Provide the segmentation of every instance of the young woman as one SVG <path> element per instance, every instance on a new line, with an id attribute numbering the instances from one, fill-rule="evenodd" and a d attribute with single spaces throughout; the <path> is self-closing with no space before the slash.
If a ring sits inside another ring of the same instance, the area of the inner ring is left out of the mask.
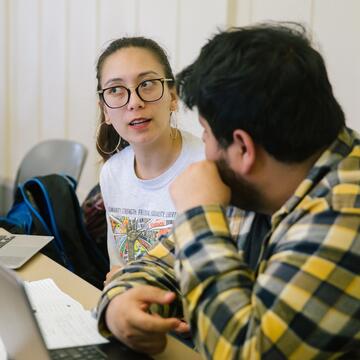
<path id="1" fill-rule="evenodd" d="M 172 115 L 177 109 L 177 97 L 173 74 L 164 50 L 153 40 L 141 37 L 129 37 L 113 41 L 100 56 L 97 65 L 98 94 L 101 111 L 101 117 L 97 135 L 97 149 L 105 162 L 100 173 L 100 185 L 107 215 L 108 229 L 108 249 L 111 267 L 125 263 L 138 258 L 157 242 L 160 236 L 169 232 L 176 214 L 168 192 L 168 187 L 172 180 L 190 163 L 204 158 L 203 144 L 199 138 L 171 126 Z"/>

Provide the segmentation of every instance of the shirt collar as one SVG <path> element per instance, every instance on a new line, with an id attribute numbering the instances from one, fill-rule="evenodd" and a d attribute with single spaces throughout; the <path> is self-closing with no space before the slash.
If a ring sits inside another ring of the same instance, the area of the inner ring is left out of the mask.
<path id="1" fill-rule="evenodd" d="M 355 132 L 348 128 L 344 127 L 332 144 L 323 152 L 310 170 L 307 176 L 300 184 L 292 196 L 272 217 L 271 221 L 274 228 L 284 217 L 293 211 L 300 202 L 304 200 L 304 199 L 314 187 L 317 184 L 328 174 L 331 169 L 335 168 L 338 163 L 347 156 L 348 156 L 354 146 L 354 142 L 357 136 Z"/>

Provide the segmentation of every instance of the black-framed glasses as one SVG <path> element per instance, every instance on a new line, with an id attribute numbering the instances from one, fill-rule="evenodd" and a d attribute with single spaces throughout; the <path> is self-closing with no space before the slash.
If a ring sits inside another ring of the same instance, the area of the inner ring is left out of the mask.
<path id="1" fill-rule="evenodd" d="M 148 79 L 141 82 L 135 87 L 135 91 L 138 96 L 142 101 L 147 102 L 154 102 L 162 98 L 164 91 L 164 82 L 170 82 L 174 81 L 173 79 L 163 78 L 156 79 Z M 120 85 L 110 87 L 106 88 L 97 91 L 100 97 L 109 108 L 120 108 L 124 106 L 129 102 L 131 94 L 130 88 Z"/>

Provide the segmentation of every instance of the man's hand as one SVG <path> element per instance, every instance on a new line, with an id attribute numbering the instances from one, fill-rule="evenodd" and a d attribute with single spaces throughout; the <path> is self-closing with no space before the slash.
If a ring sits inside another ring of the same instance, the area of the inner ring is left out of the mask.
<path id="1" fill-rule="evenodd" d="M 154 354 L 162 352 L 166 346 L 166 334 L 171 330 L 182 330 L 182 324 L 180 320 L 176 318 L 162 318 L 156 314 L 149 314 L 147 311 L 152 303 L 161 304 L 169 304 L 176 298 L 174 293 L 164 291 L 158 288 L 144 285 L 129 290 L 124 293 L 113 298 L 110 302 L 106 311 L 105 318 L 108 327 L 114 336 L 131 348 L 137 351 L 149 354 Z"/>
<path id="2" fill-rule="evenodd" d="M 184 172 L 177 176 L 170 186 L 170 194 L 174 203 L 178 213 L 183 212 L 198 206 L 213 204 L 220 204 L 226 206 L 229 204 L 231 195 L 230 189 L 222 182 L 216 166 L 214 162 L 206 160 L 189 165 Z"/>

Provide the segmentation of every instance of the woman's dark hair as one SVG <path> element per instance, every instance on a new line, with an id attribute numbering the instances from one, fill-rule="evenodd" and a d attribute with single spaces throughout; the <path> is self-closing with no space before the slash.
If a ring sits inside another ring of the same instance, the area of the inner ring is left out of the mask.
<path id="1" fill-rule="evenodd" d="M 108 57 L 121 49 L 133 47 L 149 50 L 157 59 L 164 69 L 165 75 L 166 78 L 175 79 L 165 50 L 153 40 L 145 37 L 125 37 L 112 41 L 99 57 L 96 67 L 97 90 L 101 90 L 101 76 L 103 64 Z M 119 140 L 119 135 L 113 127 L 112 125 L 103 125 L 105 122 L 103 111 L 101 111 L 99 128 L 96 137 L 96 147 L 98 152 L 105 161 L 113 155 L 116 151 L 124 148 L 129 145 L 126 141 L 122 139 L 119 146 L 117 147 Z M 169 82 L 168 85 L 170 88 L 174 86 L 174 83 Z M 102 102 L 101 97 L 99 102 Z"/>
<path id="2" fill-rule="evenodd" d="M 250 134 L 256 143 L 263 147 L 267 152 L 280 161 L 287 162 L 300 162 L 332 143 L 345 123 L 345 119 L 342 109 L 334 97 L 322 57 L 310 44 L 303 25 L 291 23 L 273 23 L 243 28 L 234 28 L 216 35 L 204 46 L 195 62 L 183 70 L 177 77 L 177 86 L 180 97 L 189 108 L 196 106 L 201 114 L 207 121 L 219 143 L 225 148 L 232 143 L 234 129 L 242 129 Z"/>

